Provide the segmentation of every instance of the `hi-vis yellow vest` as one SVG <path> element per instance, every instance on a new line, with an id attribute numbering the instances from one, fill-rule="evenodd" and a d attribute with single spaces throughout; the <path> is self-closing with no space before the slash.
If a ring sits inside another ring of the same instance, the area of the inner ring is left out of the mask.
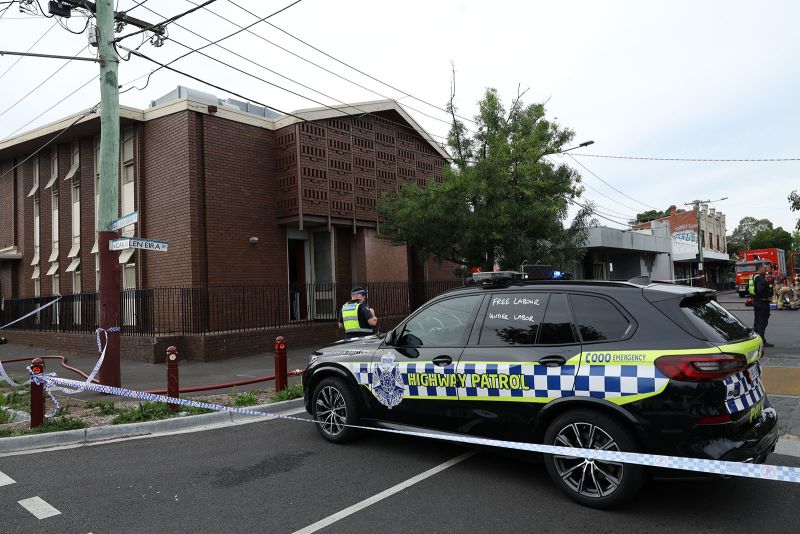
<path id="1" fill-rule="evenodd" d="M 360 302 L 348 302 L 343 305 L 342 310 L 342 318 L 344 329 L 346 333 L 363 330 L 360 325 L 359 318 L 359 309 L 362 303 Z"/>
<path id="2" fill-rule="evenodd" d="M 755 278 L 761 275 L 756 273 L 752 276 L 751 277 L 748 284 L 748 293 L 753 296 L 755 295 Z"/>

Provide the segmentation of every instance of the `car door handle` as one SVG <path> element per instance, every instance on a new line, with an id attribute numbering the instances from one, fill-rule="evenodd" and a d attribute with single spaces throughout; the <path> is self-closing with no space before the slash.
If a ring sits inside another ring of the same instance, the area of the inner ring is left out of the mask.
<path id="1" fill-rule="evenodd" d="M 444 366 L 448 365 L 452 363 L 452 359 L 450 356 L 446 355 L 441 355 L 439 356 L 438 356 L 433 359 L 433 363 L 438 366 Z"/>
<path id="2" fill-rule="evenodd" d="M 538 361 L 538 363 L 547 367 L 558 367 L 564 365 L 566 361 L 562 356 L 556 355 L 551 355 L 540 358 Z"/>

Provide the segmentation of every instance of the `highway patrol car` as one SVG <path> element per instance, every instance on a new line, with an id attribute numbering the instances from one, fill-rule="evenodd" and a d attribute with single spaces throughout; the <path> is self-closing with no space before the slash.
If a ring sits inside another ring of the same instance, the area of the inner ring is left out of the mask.
<path id="1" fill-rule="evenodd" d="M 320 434 L 331 442 L 346 442 L 357 436 L 359 430 L 346 426 L 356 424 L 422 427 L 494 438 L 568 446 L 762 463 L 778 441 L 776 412 L 770 406 L 760 378 L 761 339 L 718 304 L 714 290 L 665 284 L 583 281 L 524 281 L 512 273 L 487 274 L 488 282 L 453 290 L 433 299 L 384 336 L 344 341 L 315 352 L 303 377 L 306 409 L 317 419 Z M 600 508 L 621 504 L 637 493 L 649 472 L 641 466 L 546 455 L 545 465 L 554 482 L 576 502 Z"/>

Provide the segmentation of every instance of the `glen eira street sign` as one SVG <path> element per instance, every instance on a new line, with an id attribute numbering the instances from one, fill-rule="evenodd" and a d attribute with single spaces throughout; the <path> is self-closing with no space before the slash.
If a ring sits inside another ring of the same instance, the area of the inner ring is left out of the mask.
<path id="1" fill-rule="evenodd" d="M 168 244 L 166 241 L 158 240 L 149 240 L 136 237 L 131 237 L 129 238 L 123 238 L 110 241 L 109 246 L 110 250 L 115 251 L 133 248 L 146 250 L 161 251 L 168 251 Z"/>
<path id="2" fill-rule="evenodd" d="M 133 212 L 129 214 L 116 220 L 109 224 L 108 231 L 115 231 L 138 222 L 138 212 Z"/>

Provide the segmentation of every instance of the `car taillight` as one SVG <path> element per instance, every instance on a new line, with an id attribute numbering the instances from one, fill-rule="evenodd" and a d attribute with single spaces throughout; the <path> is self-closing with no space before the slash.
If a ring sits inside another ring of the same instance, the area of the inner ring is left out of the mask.
<path id="1" fill-rule="evenodd" d="M 688 381 L 700 381 L 724 378 L 732 374 L 745 370 L 747 362 L 743 354 L 720 354 L 718 355 L 669 355 L 660 357 L 655 360 L 656 367 L 667 377 L 675 380 Z"/>

